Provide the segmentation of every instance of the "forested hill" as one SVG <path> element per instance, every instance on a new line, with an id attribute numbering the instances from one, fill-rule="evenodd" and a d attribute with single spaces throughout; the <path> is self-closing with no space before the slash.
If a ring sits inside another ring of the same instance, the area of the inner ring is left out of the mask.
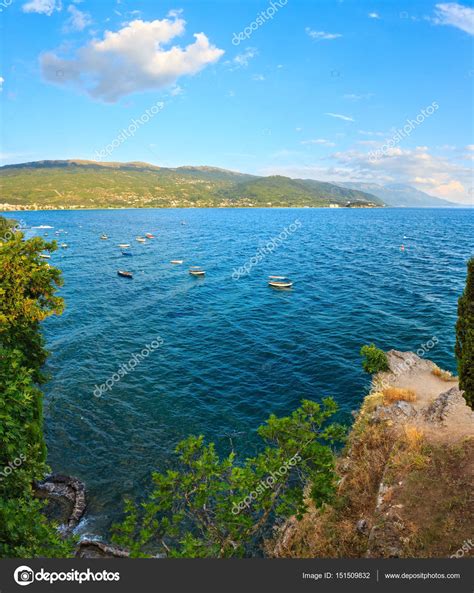
<path id="1" fill-rule="evenodd" d="M 384 205 L 380 199 L 365 192 L 313 180 L 301 180 L 280 176 L 260 177 L 212 167 L 192 167 L 164 168 L 141 162 L 121 163 L 102 163 L 90 161 L 69 160 L 65 161 L 41 161 L 0 167 L 1 205 L 5 210 L 23 207 L 42 209 L 97 208 L 214 207 L 316 207 L 334 204 L 345 206 L 349 203 L 354 206 Z"/>

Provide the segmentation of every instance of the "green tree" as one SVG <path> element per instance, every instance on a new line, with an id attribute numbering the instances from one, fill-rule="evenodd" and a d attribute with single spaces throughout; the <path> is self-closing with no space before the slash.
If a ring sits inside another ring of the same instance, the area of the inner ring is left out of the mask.
<path id="1" fill-rule="evenodd" d="M 456 327 L 456 336 L 455 353 L 457 358 L 459 379 L 460 388 L 464 391 L 464 396 L 468 404 L 474 408 L 474 256 L 467 263 L 467 274 L 466 285 L 463 293 L 458 302 L 458 317 Z"/>
<path id="2" fill-rule="evenodd" d="M 71 541 L 62 539 L 55 525 L 49 522 L 42 513 L 45 504 L 34 496 L 33 482 L 43 478 L 48 469 L 46 463 L 46 448 L 43 433 L 43 395 L 37 385 L 44 378 L 40 370 L 47 356 L 38 324 L 48 316 L 61 311 L 62 302 L 54 293 L 61 282 L 59 271 L 52 268 L 39 257 L 41 251 L 54 249 L 54 245 L 45 243 L 40 239 L 24 241 L 21 232 L 9 233 L 8 239 L 0 243 L 0 557 L 59 557 L 71 555 Z"/>
<path id="3" fill-rule="evenodd" d="M 379 372 L 387 371 L 389 370 L 389 366 L 387 357 L 384 351 L 378 348 L 373 344 L 368 345 L 364 345 L 361 349 L 360 353 L 364 358 L 362 364 L 363 368 L 366 372 L 371 374 Z"/>
<path id="4" fill-rule="evenodd" d="M 15 231 L 17 225 L 17 221 L 12 219 L 8 219 L 0 215 L 0 241 L 5 241 L 10 239 Z"/>
<path id="5" fill-rule="evenodd" d="M 41 382 L 45 379 L 40 370 L 47 356 L 42 335 L 40 331 L 40 322 L 53 314 L 60 314 L 63 309 L 63 300 L 55 294 L 57 289 L 62 283 L 60 271 L 46 263 L 40 256 L 44 251 L 53 252 L 57 247 L 55 242 L 46 243 L 40 237 L 24 241 L 22 232 L 16 232 L 11 240 L 0 244 L 0 343 L 4 348 L 17 349 L 24 354 L 29 366 L 34 371 L 33 380 Z"/>
<path id="6" fill-rule="evenodd" d="M 307 493 L 318 506 L 331 500 L 335 492 L 336 480 L 334 465 L 335 458 L 331 446 L 343 440 L 345 430 L 340 425 L 326 423 L 336 413 L 337 405 L 329 397 L 320 404 L 306 400 L 289 417 L 279 418 L 273 415 L 257 431 L 265 444 L 264 451 L 238 465 L 234 451 L 221 460 L 213 444 L 205 444 L 203 437 L 190 437 L 178 444 L 179 467 L 164 473 L 153 473 L 153 491 L 141 505 L 126 501 L 126 517 L 123 523 L 115 526 L 114 541 L 130 550 L 133 557 L 152 555 L 158 547 L 174 557 L 220 557 L 245 556 L 257 545 L 274 520 L 296 514 L 300 519 L 306 509 L 305 498 L 305 486 L 309 484 Z"/>

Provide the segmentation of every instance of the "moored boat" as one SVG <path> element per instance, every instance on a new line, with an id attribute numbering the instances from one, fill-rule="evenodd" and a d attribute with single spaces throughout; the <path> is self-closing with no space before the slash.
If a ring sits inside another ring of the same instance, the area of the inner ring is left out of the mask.
<path id="1" fill-rule="evenodd" d="M 45 259 L 50 259 L 51 256 L 47 254 L 40 254 L 40 256 L 38 257 Z"/>
<path id="2" fill-rule="evenodd" d="M 150 233 L 146 233 L 145 236 L 146 238 L 150 239 L 154 239 L 155 237 L 154 235 Z"/>
<path id="3" fill-rule="evenodd" d="M 130 246 L 130 244 L 120 244 L 117 246 L 123 249 L 129 248 Z"/>
<path id="4" fill-rule="evenodd" d="M 145 243 L 146 241 L 146 239 L 142 237 L 136 237 L 136 241 L 141 243 Z"/>
<path id="5" fill-rule="evenodd" d="M 122 251 L 122 255 L 125 256 L 131 256 L 134 254 L 130 253 L 132 252 Z"/>
<path id="6" fill-rule="evenodd" d="M 119 270 L 118 269 L 117 273 L 119 276 L 131 279 L 133 278 L 133 276 L 132 272 Z"/>
<path id="7" fill-rule="evenodd" d="M 293 286 L 293 282 L 288 278 L 284 276 L 269 276 L 268 285 L 274 288 L 286 289 L 284 288 L 290 288 Z"/>
<path id="8" fill-rule="evenodd" d="M 100 238 L 102 240 L 108 240 L 109 237 L 105 234 L 102 234 Z"/>
<path id="9" fill-rule="evenodd" d="M 170 264 L 183 264 L 184 262 L 184 260 L 171 260 Z"/>
<path id="10" fill-rule="evenodd" d="M 61 248 L 68 248 L 68 245 L 65 243 L 61 243 Z"/>
<path id="11" fill-rule="evenodd" d="M 205 275 L 205 271 L 201 268 L 197 266 L 194 266 L 189 269 L 189 273 L 194 276 L 203 276 Z"/>

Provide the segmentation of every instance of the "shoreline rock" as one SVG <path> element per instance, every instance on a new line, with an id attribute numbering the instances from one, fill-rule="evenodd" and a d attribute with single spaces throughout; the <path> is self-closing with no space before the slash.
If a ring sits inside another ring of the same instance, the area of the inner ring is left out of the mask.
<path id="1" fill-rule="evenodd" d="M 129 558 L 130 554 L 129 552 L 118 547 L 104 542 L 100 540 L 90 539 L 85 539 L 80 541 L 76 551 L 75 558 L 85 558 L 89 559 L 98 558 Z"/>
<path id="2" fill-rule="evenodd" d="M 35 483 L 34 488 L 37 496 L 48 500 L 47 514 L 54 515 L 54 518 L 59 519 L 61 523 L 61 530 L 65 535 L 69 535 L 77 526 L 84 515 L 87 507 L 85 484 L 78 479 L 73 477 L 60 474 L 51 474 L 45 478 L 42 482 Z"/>

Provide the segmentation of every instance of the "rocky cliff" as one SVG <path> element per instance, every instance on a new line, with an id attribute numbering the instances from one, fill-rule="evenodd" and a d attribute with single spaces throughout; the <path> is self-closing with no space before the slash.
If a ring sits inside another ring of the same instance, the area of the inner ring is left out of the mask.
<path id="1" fill-rule="evenodd" d="M 371 392 L 365 399 L 352 428 L 346 449 L 339 459 L 338 470 L 340 477 L 338 495 L 333 505 L 319 510 L 310 505 L 310 510 L 300 522 L 294 518 L 278 529 L 273 539 L 267 543 L 267 555 L 275 557 L 442 557 L 474 554 L 472 526 L 474 522 L 474 413 L 466 404 L 455 377 L 440 369 L 432 362 L 409 352 L 392 351 L 387 354 L 391 371 L 374 376 Z"/>

